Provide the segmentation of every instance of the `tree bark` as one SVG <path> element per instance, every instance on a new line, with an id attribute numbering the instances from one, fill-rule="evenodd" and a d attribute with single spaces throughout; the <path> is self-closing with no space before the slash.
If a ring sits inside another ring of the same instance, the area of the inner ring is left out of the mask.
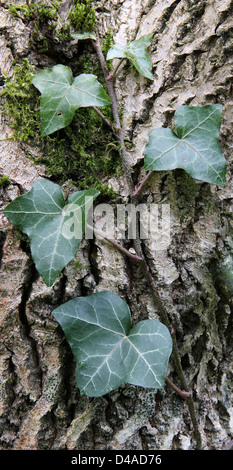
<path id="1" fill-rule="evenodd" d="M 231 149 L 233 144 L 232 113 L 233 109 L 232 90 L 233 65 L 232 42 L 232 0 L 122 0 L 101 0 L 95 2 L 99 35 L 103 36 L 111 27 L 115 42 L 124 43 L 154 32 L 150 53 L 153 65 L 154 83 L 142 77 L 127 63 L 122 63 L 116 82 L 117 96 L 122 109 L 122 120 L 125 140 L 132 142 L 127 154 L 136 187 L 146 175 L 143 167 L 144 149 L 150 130 L 155 127 L 172 126 L 174 112 L 182 104 L 201 106 L 221 102 L 223 110 L 220 140 L 227 162 L 227 177 L 225 186 L 215 186 L 192 179 L 182 170 L 155 173 L 148 181 L 140 199 L 145 203 L 170 203 L 171 223 L 171 242 L 167 250 L 157 251 L 150 239 L 144 241 L 144 249 L 159 292 L 176 334 L 184 374 L 193 396 L 204 450 L 223 449 L 233 438 L 233 334 L 232 310 L 233 276 L 233 227 L 232 208 L 233 186 Z M 167 385 L 162 392 L 129 385 L 125 385 L 101 398 L 81 397 L 74 380 L 75 360 L 62 332 L 52 315 L 53 309 L 71 298 L 106 289 L 115 292 L 127 301 L 131 309 L 133 322 L 148 318 L 160 319 L 147 282 L 140 268 L 109 244 L 98 239 L 91 243 L 84 240 L 75 260 L 83 267 L 79 269 L 71 262 L 50 289 L 37 274 L 28 249 L 5 217 L 1 215 L 0 238 L 0 284 L 1 288 L 0 310 L 0 449 L 70 449 L 89 450 L 102 449 L 193 450 L 196 444 L 186 402 Z M 1 140 L 0 172 L 8 176 L 12 184 L 0 187 L 2 208 L 19 195 L 29 190 L 35 178 L 46 176 L 46 168 L 35 164 L 27 157 L 28 149 L 17 141 Z M 3 0 L 0 4 L 0 40 L 1 48 L 0 69 L 12 77 L 14 59 L 19 61 L 26 57 L 39 68 L 45 67 L 46 57 L 32 51 L 30 43 L 31 25 L 11 16 Z M 110 177 L 108 183 L 127 201 L 127 191 L 124 177 Z M 12 132 L 1 117 L 1 139 L 7 138 Z M 168 375 L 176 385 L 181 386 L 170 360 Z"/>

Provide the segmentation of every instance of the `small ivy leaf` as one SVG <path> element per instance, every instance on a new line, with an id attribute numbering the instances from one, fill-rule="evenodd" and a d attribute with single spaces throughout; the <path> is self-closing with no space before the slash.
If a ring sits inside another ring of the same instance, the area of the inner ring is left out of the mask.
<path id="1" fill-rule="evenodd" d="M 96 35 L 92 32 L 85 32 L 83 33 L 74 33 L 71 35 L 73 38 L 81 40 L 90 39 L 96 40 Z"/>
<path id="2" fill-rule="evenodd" d="M 143 36 L 137 40 L 135 40 L 126 45 L 114 44 L 109 50 L 106 59 L 109 60 L 115 58 L 126 58 L 130 60 L 139 73 L 150 80 L 154 80 L 154 77 L 151 71 L 152 65 L 150 57 L 148 53 L 147 49 L 151 42 L 154 33 L 147 35 Z"/>
<path id="3" fill-rule="evenodd" d="M 218 139 L 221 122 L 222 108 L 221 104 L 214 104 L 201 107 L 190 106 L 186 105 L 177 109 L 174 118 L 176 129 L 176 135 L 171 129 L 163 128 L 153 129 L 149 135 L 149 141 L 145 150 L 145 169 L 158 171 L 163 170 L 171 170 L 177 168 L 182 168 L 194 178 L 207 182 L 219 185 L 225 184 L 226 166 L 226 161 L 223 155 Z"/>
<path id="4" fill-rule="evenodd" d="M 4 215 L 18 228 L 29 236 L 31 252 L 36 267 L 47 285 L 51 286 L 62 270 L 77 253 L 85 227 L 85 219 L 88 211 L 93 201 L 98 195 L 99 191 L 92 189 L 74 192 L 68 199 L 66 204 L 62 190 L 58 185 L 45 179 L 39 179 L 34 182 L 31 190 L 26 194 L 18 197 L 7 206 L 4 211 Z M 73 231 L 77 226 L 78 234 Z"/>
<path id="5" fill-rule="evenodd" d="M 71 71 L 69 67 L 62 65 L 57 65 L 52 68 L 37 73 L 32 81 L 34 85 L 42 93 L 41 104 L 41 135 L 45 136 L 69 125 L 73 118 L 75 112 L 79 107 L 100 106 L 110 105 L 111 101 L 101 85 L 98 81 L 96 76 L 92 74 L 82 74 L 73 79 Z"/>
<path id="6" fill-rule="evenodd" d="M 126 302 L 114 293 L 107 291 L 101 291 L 86 297 L 80 297 L 70 300 L 53 311 L 53 315 L 62 328 L 69 343 L 76 359 L 76 380 L 82 394 L 95 397 L 104 395 L 114 389 L 127 382 L 136 385 L 152 388 L 163 388 L 168 364 L 172 348 L 172 342 L 170 334 L 166 326 L 156 320 L 147 320 L 139 322 L 131 330 L 131 317 L 129 308 Z"/>

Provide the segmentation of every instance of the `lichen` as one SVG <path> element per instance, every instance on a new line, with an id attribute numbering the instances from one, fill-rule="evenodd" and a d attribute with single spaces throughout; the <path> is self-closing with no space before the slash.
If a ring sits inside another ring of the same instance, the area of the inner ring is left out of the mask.
<path id="1" fill-rule="evenodd" d="M 43 397 L 44 397 L 49 401 L 54 401 L 57 395 L 60 382 L 59 374 L 55 371 L 50 375 L 48 377 L 43 390 Z"/>

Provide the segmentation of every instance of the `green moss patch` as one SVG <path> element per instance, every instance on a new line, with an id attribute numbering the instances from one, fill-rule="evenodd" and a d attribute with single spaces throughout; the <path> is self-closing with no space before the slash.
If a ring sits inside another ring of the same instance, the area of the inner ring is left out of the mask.
<path id="1" fill-rule="evenodd" d="M 8 8 L 11 14 L 27 23 L 31 22 L 33 30 L 32 33 L 32 43 L 37 46 L 39 52 L 44 53 L 48 51 L 47 36 L 55 35 L 60 41 L 71 41 L 71 28 L 75 31 L 81 32 L 94 30 L 95 26 L 95 11 L 91 4 L 91 0 L 75 0 L 71 3 L 69 12 L 65 21 L 60 14 L 60 8 L 63 2 L 62 0 L 51 1 L 49 4 L 42 1 L 32 0 L 27 0 L 25 4 L 13 5 L 9 4 Z"/>
<path id="2" fill-rule="evenodd" d="M 32 83 L 32 79 L 35 74 L 35 68 L 25 59 L 20 63 L 14 65 L 14 78 L 5 77 L 5 85 L 1 94 L 3 98 L 2 111 L 6 119 L 14 131 L 13 139 L 30 145 L 39 148 L 41 156 L 36 158 L 33 151 L 29 156 L 35 162 L 46 166 L 49 177 L 60 184 L 68 180 L 83 189 L 94 186 L 103 193 L 114 197 L 114 192 L 100 182 L 106 178 L 118 174 L 120 170 L 119 146 L 115 136 L 92 108 L 79 109 L 76 114 L 70 126 L 44 138 L 40 137 L 40 95 Z M 71 39 L 70 33 L 71 29 L 77 31 L 93 30 L 95 26 L 95 13 L 91 0 L 73 0 L 65 24 L 60 23 L 60 9 L 62 1 L 54 1 L 47 4 L 42 1 L 27 0 L 26 4 L 8 5 L 11 14 L 31 24 L 33 29 L 32 40 L 38 52 L 47 54 L 47 36 L 52 27 L 53 32 L 60 40 L 67 41 Z M 103 82 L 103 76 L 99 72 L 99 65 L 87 42 L 80 45 L 78 57 L 70 63 L 74 76 L 83 73 L 93 73 L 98 75 L 99 80 Z M 112 44 L 112 33 L 110 29 L 103 41 L 103 48 L 105 53 Z M 112 118 L 110 106 L 100 110 L 110 121 Z M 59 19 L 59 28 L 57 24 Z"/>
<path id="3" fill-rule="evenodd" d="M 38 158 L 29 154 L 34 162 L 45 165 L 49 175 L 57 182 L 61 184 L 68 180 L 72 181 L 82 189 L 94 186 L 103 193 L 111 196 L 115 194 L 100 182 L 106 177 L 112 176 L 120 171 L 120 160 L 118 143 L 110 130 L 92 108 L 79 108 L 70 126 L 44 138 L 40 137 L 40 95 L 32 83 L 32 79 L 35 73 L 34 69 L 26 58 L 21 63 L 14 66 L 14 79 L 6 78 L 5 85 L 1 94 L 3 98 L 2 111 L 14 132 L 13 139 L 39 148 L 42 156 Z M 108 119 L 112 119 L 110 107 L 101 109 Z M 80 64 L 75 68 L 79 69 Z"/>
<path id="4" fill-rule="evenodd" d="M 62 2 L 62 0 L 58 0 L 50 2 L 50 5 L 46 5 L 43 1 L 27 0 L 25 4 L 13 5 L 9 4 L 8 7 L 10 12 L 13 16 L 18 17 L 24 20 L 36 20 L 36 21 L 55 20 L 57 19 L 57 15 Z"/>
<path id="5" fill-rule="evenodd" d="M 70 10 L 69 17 L 71 24 L 74 28 L 76 30 L 82 32 L 88 31 L 92 31 L 94 29 L 95 25 L 95 11 L 92 7 L 91 4 L 91 0 L 74 0 L 74 4 L 71 8 Z"/>
<path id="6" fill-rule="evenodd" d="M 18 140 L 26 143 L 30 138 L 34 138 L 39 132 L 39 96 L 37 90 L 33 87 L 31 82 L 33 77 L 34 68 L 30 65 L 28 60 L 24 59 L 21 64 L 16 64 L 14 67 L 14 78 L 5 77 L 5 85 L 1 93 L 4 98 L 2 105 L 2 111 L 11 127 L 15 131 L 13 138 L 14 140 Z"/>

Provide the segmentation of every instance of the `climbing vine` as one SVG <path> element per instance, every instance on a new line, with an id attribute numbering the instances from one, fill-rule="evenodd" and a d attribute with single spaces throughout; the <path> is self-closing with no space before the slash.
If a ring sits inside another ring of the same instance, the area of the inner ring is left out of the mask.
<path id="1" fill-rule="evenodd" d="M 129 201 L 132 205 L 137 203 L 145 185 L 153 172 L 181 168 L 193 177 L 211 184 L 223 185 L 225 181 L 226 165 L 218 140 L 222 111 L 221 105 L 214 104 L 201 107 L 183 106 L 177 109 L 174 117 L 175 129 L 159 128 L 151 130 L 144 153 L 145 170 L 149 172 L 139 186 L 135 188 L 128 160 L 114 84 L 123 60 L 129 61 L 144 78 L 150 80 L 154 79 L 148 48 L 152 40 L 152 35 L 146 35 L 125 45 L 112 44 L 105 57 L 97 34 L 91 30 L 72 34 L 73 39 L 90 41 L 97 55 L 105 81 L 103 86 L 94 74 L 83 73 L 74 77 L 69 67 L 59 64 L 50 69 L 40 71 L 33 78 L 33 84 L 41 93 L 40 109 L 41 123 L 41 135 L 45 137 L 69 125 L 82 108 L 92 108 L 118 140 L 123 171 L 126 179 L 130 195 Z M 76 358 L 76 380 L 81 392 L 89 396 L 101 396 L 126 383 L 157 389 L 163 388 L 165 381 L 187 401 L 198 449 L 201 449 L 201 437 L 191 392 L 188 388 L 182 368 L 174 330 L 171 325 L 166 307 L 161 300 L 146 257 L 144 253 L 137 224 L 132 244 L 134 251 L 126 249 L 123 244 L 95 230 L 106 242 L 113 245 L 132 261 L 139 264 L 150 287 L 152 295 L 159 312 L 161 321 L 149 320 L 140 321 L 132 327 L 129 307 L 123 299 L 110 291 L 97 292 L 89 296 L 72 299 L 54 310 L 53 315 L 61 326 Z M 86 229 L 90 229 L 88 215 L 93 203 L 99 196 L 99 190 L 92 188 L 74 192 L 66 202 L 60 186 L 45 179 L 37 179 L 27 194 L 18 197 L 5 208 L 4 214 L 14 225 L 29 237 L 32 257 L 39 272 L 48 286 L 52 286 L 64 267 L 74 258 Z M 171 353 L 181 385 L 181 390 L 167 376 L 167 367 Z M 102 112 L 99 107 L 111 107 L 113 119 Z M 109 70 L 106 60 L 118 59 L 116 67 Z"/>

